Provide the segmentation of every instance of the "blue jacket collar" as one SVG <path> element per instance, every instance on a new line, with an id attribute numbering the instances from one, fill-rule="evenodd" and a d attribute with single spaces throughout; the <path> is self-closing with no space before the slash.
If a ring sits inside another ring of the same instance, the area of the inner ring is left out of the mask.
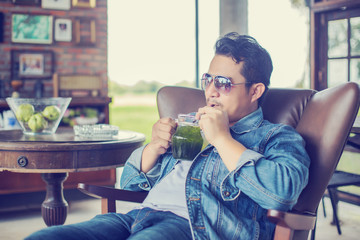
<path id="1" fill-rule="evenodd" d="M 254 129 L 258 128 L 263 121 L 263 114 L 262 109 L 260 106 L 257 110 L 244 117 L 234 124 L 230 129 L 234 132 L 238 134 L 239 134 L 250 131 L 253 129 Z"/>

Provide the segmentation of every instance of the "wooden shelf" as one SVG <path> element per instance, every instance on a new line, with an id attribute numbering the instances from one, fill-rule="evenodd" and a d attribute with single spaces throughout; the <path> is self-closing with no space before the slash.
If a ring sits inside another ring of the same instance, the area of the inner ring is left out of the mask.
<path id="1" fill-rule="evenodd" d="M 108 105 L 113 100 L 109 97 L 96 97 L 92 98 L 73 98 L 71 102 L 70 103 L 69 107 L 84 106 L 101 106 Z M 9 109 L 8 105 L 5 99 L 3 98 L 1 99 L 0 100 L 0 110 Z"/>

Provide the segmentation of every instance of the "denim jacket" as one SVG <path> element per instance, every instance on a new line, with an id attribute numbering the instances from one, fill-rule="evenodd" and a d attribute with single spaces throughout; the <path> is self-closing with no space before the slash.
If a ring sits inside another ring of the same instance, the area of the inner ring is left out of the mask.
<path id="1" fill-rule="evenodd" d="M 186 178 L 186 197 L 192 232 L 194 239 L 272 239 L 275 225 L 266 218 L 267 209 L 290 210 L 295 204 L 302 189 L 306 186 L 308 179 L 308 168 L 310 164 L 310 160 L 304 148 L 305 143 L 301 136 L 291 127 L 283 124 L 273 124 L 263 119 L 262 108 L 258 109 L 240 120 L 230 128 L 231 136 L 244 145 L 247 149 L 238 159 L 236 169 L 230 172 L 224 164 L 216 149 L 211 144 L 203 149 L 194 159 Z M 121 188 L 136 191 L 148 191 L 173 169 L 177 161 L 172 156 L 171 149 L 161 156 L 153 168 L 146 174 L 140 171 L 142 148 L 134 151 L 126 163 L 121 178 Z"/>

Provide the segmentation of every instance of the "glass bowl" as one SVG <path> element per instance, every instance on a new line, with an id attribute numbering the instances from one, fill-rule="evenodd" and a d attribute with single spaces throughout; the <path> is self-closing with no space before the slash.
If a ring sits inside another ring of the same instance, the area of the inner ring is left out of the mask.
<path id="1" fill-rule="evenodd" d="M 10 108 L 15 115 L 22 129 L 24 134 L 30 135 L 47 134 L 53 134 L 55 133 L 64 114 L 69 105 L 72 98 L 64 98 L 59 97 L 55 98 L 5 98 Z"/>

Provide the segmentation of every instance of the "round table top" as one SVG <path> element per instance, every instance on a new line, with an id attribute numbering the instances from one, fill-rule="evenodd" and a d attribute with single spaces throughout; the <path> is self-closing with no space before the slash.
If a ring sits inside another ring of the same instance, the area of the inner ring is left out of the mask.
<path id="1" fill-rule="evenodd" d="M 102 170 L 122 166 L 132 151 L 141 146 L 145 140 L 144 134 L 131 131 L 119 131 L 118 135 L 112 138 L 100 139 L 84 138 L 76 136 L 72 128 L 59 128 L 55 134 L 47 135 L 24 135 L 21 130 L 10 130 L 0 131 L 0 170 L 6 170 L 16 172 L 66 172 L 89 171 Z"/>

